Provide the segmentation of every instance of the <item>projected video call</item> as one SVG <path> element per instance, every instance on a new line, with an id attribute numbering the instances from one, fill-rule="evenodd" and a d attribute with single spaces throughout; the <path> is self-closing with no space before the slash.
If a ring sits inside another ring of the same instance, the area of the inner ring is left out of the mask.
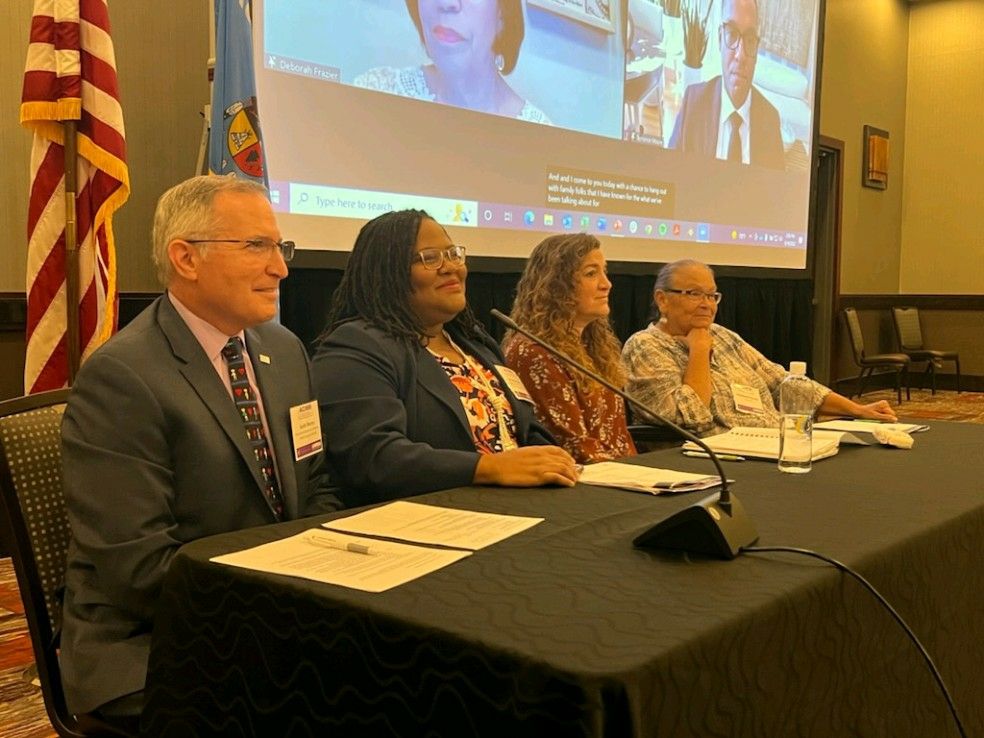
<path id="1" fill-rule="evenodd" d="M 275 202 L 283 213 L 303 219 L 366 219 L 388 208 L 422 206 L 447 225 L 481 229 L 555 231 L 568 229 L 627 239 L 621 258 L 648 260 L 660 257 L 656 244 L 709 244 L 732 249 L 718 262 L 804 267 L 816 65 L 818 0 L 295 0 L 256 2 L 259 99 Z M 335 248 L 334 244 L 310 243 L 308 248 Z"/>

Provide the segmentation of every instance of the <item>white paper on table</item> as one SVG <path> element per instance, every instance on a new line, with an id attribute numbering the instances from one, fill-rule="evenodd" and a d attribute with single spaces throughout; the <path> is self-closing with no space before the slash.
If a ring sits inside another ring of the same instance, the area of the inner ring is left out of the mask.
<path id="1" fill-rule="evenodd" d="M 617 462 L 601 462 L 585 466 L 579 481 L 588 484 L 621 488 L 655 494 L 666 492 L 680 492 L 706 489 L 720 484 L 720 479 L 717 475 L 712 476 Z"/>
<path id="2" fill-rule="evenodd" d="M 437 549 L 339 534 L 314 528 L 294 536 L 241 551 L 212 558 L 212 562 L 258 571 L 297 577 L 369 592 L 381 592 L 423 576 L 471 555 L 471 551 Z"/>
<path id="3" fill-rule="evenodd" d="M 543 518 L 526 517 L 460 510 L 404 501 L 396 501 L 349 517 L 332 520 L 322 524 L 327 529 L 357 534 L 378 536 L 412 542 L 446 546 L 471 550 L 478 550 L 512 536 L 541 522 Z"/>
<path id="4" fill-rule="evenodd" d="M 814 423 L 813 429 L 847 432 L 851 433 L 856 432 L 872 433 L 877 429 L 885 431 L 910 433 L 923 432 L 929 429 L 928 425 L 901 423 L 885 423 L 860 419 L 855 420 L 831 420 L 818 423 Z"/>

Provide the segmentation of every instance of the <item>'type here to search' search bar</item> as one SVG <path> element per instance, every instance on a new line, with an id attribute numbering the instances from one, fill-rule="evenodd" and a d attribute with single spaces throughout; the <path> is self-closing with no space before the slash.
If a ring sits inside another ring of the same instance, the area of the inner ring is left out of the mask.
<path id="1" fill-rule="evenodd" d="M 289 212 L 297 214 L 368 219 L 386 212 L 411 208 L 424 210 L 441 224 L 469 227 L 475 227 L 478 215 L 478 202 L 473 201 L 381 192 L 297 183 L 290 183 L 289 188 Z"/>

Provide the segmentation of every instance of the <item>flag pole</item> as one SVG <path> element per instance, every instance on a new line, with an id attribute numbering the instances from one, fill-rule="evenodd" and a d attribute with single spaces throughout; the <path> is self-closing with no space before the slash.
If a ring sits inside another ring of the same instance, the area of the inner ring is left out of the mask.
<path id="1" fill-rule="evenodd" d="M 79 290 L 80 278 L 79 267 L 80 257 L 77 239 L 77 226 L 76 199 L 78 187 L 77 179 L 77 123 L 74 119 L 62 121 L 64 136 L 65 224 L 66 323 L 66 351 L 68 366 L 68 386 L 72 385 L 80 366 L 80 331 L 79 322 L 80 300 Z"/>

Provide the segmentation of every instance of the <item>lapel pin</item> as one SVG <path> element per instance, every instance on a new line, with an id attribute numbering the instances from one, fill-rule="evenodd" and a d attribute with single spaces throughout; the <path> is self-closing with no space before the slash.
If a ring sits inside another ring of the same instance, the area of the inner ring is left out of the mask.
<path id="1" fill-rule="evenodd" d="M 269 356 L 265 354 L 260 353 L 259 355 L 259 359 L 261 363 L 266 364 L 271 364 L 271 360 Z"/>

